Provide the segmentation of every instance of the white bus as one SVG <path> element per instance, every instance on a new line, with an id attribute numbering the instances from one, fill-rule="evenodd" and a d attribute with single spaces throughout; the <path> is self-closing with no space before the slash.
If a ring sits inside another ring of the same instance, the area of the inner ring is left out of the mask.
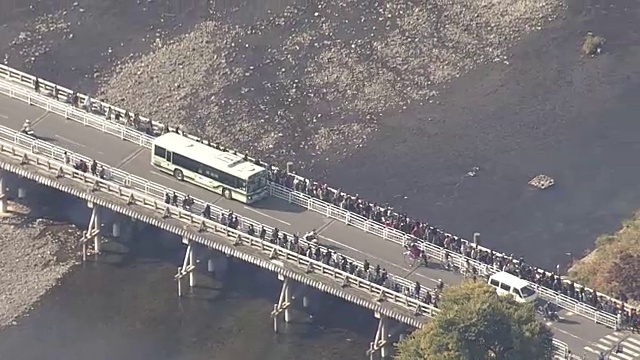
<path id="1" fill-rule="evenodd" d="M 178 134 L 169 132 L 159 137 L 154 140 L 151 155 L 151 164 L 161 170 L 172 175 L 179 181 L 186 181 L 222 195 L 228 199 L 232 199 L 249 204 L 257 201 L 269 195 L 267 182 L 268 174 L 266 169 L 240 156 L 227 152 L 221 151 Z"/>

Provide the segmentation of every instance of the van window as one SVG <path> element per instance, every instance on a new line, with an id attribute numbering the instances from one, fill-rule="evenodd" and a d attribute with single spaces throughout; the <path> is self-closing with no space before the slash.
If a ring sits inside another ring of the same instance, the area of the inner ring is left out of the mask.
<path id="1" fill-rule="evenodd" d="M 501 289 L 506 291 L 509 292 L 510 292 L 511 288 L 509 285 L 503 284 L 501 282 L 500 287 Z"/>
<path id="2" fill-rule="evenodd" d="M 497 280 L 493 279 L 490 279 L 490 284 L 496 287 L 499 287 L 500 285 L 500 284 Z"/>
<path id="3" fill-rule="evenodd" d="M 521 294 L 523 298 L 527 298 L 531 296 L 535 295 L 536 291 L 530 286 L 528 285 L 520 289 Z"/>

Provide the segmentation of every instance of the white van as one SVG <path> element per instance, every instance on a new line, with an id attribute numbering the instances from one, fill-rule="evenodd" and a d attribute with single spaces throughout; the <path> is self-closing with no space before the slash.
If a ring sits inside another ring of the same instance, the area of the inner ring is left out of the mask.
<path id="1" fill-rule="evenodd" d="M 538 296 L 538 292 L 526 281 L 506 272 L 498 272 L 489 277 L 488 283 L 496 289 L 499 296 L 512 296 L 516 302 L 523 303 L 533 302 Z"/>

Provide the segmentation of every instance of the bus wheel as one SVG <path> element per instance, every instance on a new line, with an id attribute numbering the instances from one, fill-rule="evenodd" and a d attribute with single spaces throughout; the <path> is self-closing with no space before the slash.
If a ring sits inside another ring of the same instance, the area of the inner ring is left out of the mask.
<path id="1" fill-rule="evenodd" d="M 177 169 L 175 169 L 174 172 L 174 176 L 177 180 L 182 181 L 184 180 L 183 172 L 181 170 Z"/>
<path id="2" fill-rule="evenodd" d="M 231 191 L 227 189 L 223 189 L 222 191 L 222 195 L 227 199 L 231 200 L 232 199 L 232 195 Z"/>

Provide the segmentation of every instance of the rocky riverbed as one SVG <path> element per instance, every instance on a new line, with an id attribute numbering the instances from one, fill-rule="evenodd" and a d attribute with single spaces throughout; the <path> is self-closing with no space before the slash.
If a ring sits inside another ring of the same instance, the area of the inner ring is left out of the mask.
<path id="1" fill-rule="evenodd" d="M 192 32 L 165 42 L 157 41 L 152 52 L 120 63 L 102 85 L 100 93 L 107 100 L 165 123 L 177 125 L 232 147 L 277 160 L 305 156 L 313 161 L 324 158 L 340 159 L 363 145 L 377 129 L 377 120 L 389 111 L 401 111 L 411 104 L 437 101 L 437 86 L 465 73 L 481 62 L 508 62 L 505 50 L 525 33 L 539 28 L 561 12 L 561 2 L 556 0 L 528 1 L 458 1 L 440 0 L 424 2 L 402 1 L 387 3 L 375 1 L 343 0 L 338 2 L 295 3 L 254 22 L 230 23 L 222 16 L 216 16 L 196 26 Z"/>
<path id="2" fill-rule="evenodd" d="M 99 84 L 97 91 L 100 98 L 165 123 L 182 126 L 189 131 L 272 161 L 306 160 L 307 165 L 319 160 L 339 160 L 365 145 L 379 128 L 378 121 L 387 114 L 401 112 L 410 106 L 438 102 L 437 94 L 442 85 L 483 63 L 508 63 L 507 49 L 527 33 L 536 30 L 563 13 L 564 5 L 558 0 L 463 1 L 431 0 L 427 2 L 406 0 L 389 3 L 359 0 L 342 0 L 338 2 L 268 2 L 258 5 L 247 2 L 232 6 L 214 5 L 197 1 L 155 3 L 140 1 L 124 10 L 107 11 L 94 1 L 87 0 L 73 3 L 60 2 L 61 10 L 39 10 L 43 13 L 15 32 L 7 57 L 25 59 L 27 66 L 36 66 L 39 58 L 56 63 L 68 55 L 55 51 L 66 43 L 80 42 L 96 29 L 78 32 L 89 24 L 108 22 L 110 31 L 104 34 L 105 39 L 86 45 L 88 55 L 97 51 L 88 48 L 102 44 L 99 54 L 109 65 L 85 64 L 94 70 L 74 66 L 65 73 L 85 73 Z M 109 17 L 134 15 L 157 20 L 150 25 L 141 20 L 145 35 L 113 46 L 109 40 L 118 36 Z M 180 16 L 191 8 L 191 16 Z"/>
<path id="3" fill-rule="evenodd" d="M 22 205 L 15 203 L 9 203 L 10 213 L 0 216 L 0 271 L 2 275 L 0 279 L 0 328 L 12 324 L 16 324 L 16 318 L 25 313 L 77 263 L 77 242 L 81 237 L 81 232 L 74 226 L 45 219 L 38 218 L 39 214 Z"/>

